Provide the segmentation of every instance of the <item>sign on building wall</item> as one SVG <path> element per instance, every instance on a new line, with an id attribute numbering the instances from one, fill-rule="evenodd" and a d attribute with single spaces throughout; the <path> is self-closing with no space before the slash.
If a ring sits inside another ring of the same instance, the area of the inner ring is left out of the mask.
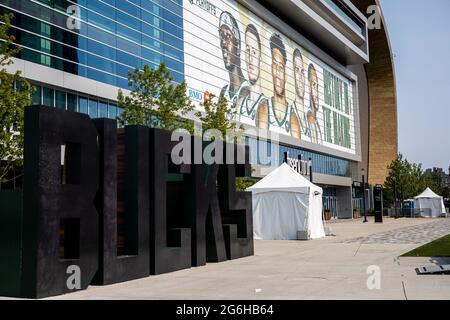
<path id="1" fill-rule="evenodd" d="M 311 168 L 312 164 L 311 161 L 302 160 L 298 157 L 297 159 L 289 157 L 289 153 L 286 152 L 284 155 L 284 162 L 288 164 L 289 166 L 300 174 L 304 176 L 308 176 L 311 177 Z"/>
<path id="2" fill-rule="evenodd" d="M 355 127 L 352 82 L 302 48 L 301 44 L 295 42 L 235 1 L 225 0 L 184 0 L 185 77 L 189 88 L 189 95 L 201 111 L 201 102 L 211 94 L 217 95 L 224 94 L 234 111 L 233 118 L 239 122 L 329 147 L 355 155 Z"/>

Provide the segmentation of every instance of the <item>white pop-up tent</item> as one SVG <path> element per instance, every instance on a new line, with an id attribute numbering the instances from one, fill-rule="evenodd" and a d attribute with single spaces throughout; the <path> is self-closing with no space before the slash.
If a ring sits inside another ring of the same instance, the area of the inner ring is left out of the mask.
<path id="1" fill-rule="evenodd" d="M 431 217 L 436 218 L 434 217 L 439 217 L 447 212 L 444 205 L 443 198 L 435 193 L 428 187 L 423 193 L 419 195 L 414 198 L 414 207 L 417 209 L 423 209 L 425 214 L 431 214 Z"/>
<path id="2" fill-rule="evenodd" d="M 246 190 L 252 192 L 253 206 L 253 215 L 254 239 L 273 240 L 297 240 L 297 231 L 309 231 L 310 239 L 315 239 L 325 237 L 325 233 L 322 216 L 322 188 L 315 185 L 285 163 L 272 172 L 253 186 Z"/>

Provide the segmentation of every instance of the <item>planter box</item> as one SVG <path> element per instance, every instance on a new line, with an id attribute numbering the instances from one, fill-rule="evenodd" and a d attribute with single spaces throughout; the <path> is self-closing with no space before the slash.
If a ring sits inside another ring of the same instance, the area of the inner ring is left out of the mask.
<path id="1" fill-rule="evenodd" d="M 332 215 L 330 211 L 325 211 L 324 214 L 324 218 L 327 222 L 328 221 L 332 219 Z"/>

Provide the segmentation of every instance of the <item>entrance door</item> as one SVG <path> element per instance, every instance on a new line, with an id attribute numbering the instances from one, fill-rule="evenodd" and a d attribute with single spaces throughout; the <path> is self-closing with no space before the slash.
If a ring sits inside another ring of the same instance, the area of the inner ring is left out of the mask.
<path id="1" fill-rule="evenodd" d="M 330 200 L 331 200 L 332 206 L 331 205 L 332 209 L 332 213 L 333 219 L 338 219 L 337 201 L 337 197 L 333 196 L 332 196 Z"/>
<path id="2" fill-rule="evenodd" d="M 323 203 L 323 210 L 325 211 L 329 211 L 331 214 L 331 218 L 334 219 L 338 219 L 337 200 L 336 193 L 336 189 L 334 188 L 324 188 Z"/>

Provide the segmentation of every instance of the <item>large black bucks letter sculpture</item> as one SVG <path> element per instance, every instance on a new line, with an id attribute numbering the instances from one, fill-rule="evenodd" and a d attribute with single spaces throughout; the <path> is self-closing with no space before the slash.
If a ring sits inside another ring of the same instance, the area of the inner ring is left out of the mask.
<path id="1" fill-rule="evenodd" d="M 217 178 L 219 167 L 217 164 L 210 165 L 200 164 L 192 165 L 192 173 L 189 177 L 189 194 L 191 198 L 191 209 L 186 213 L 193 231 L 192 232 L 192 266 L 201 266 L 206 264 L 206 262 L 221 262 L 227 260 L 224 241 L 219 203 L 219 198 L 217 190 Z"/>
<path id="2" fill-rule="evenodd" d="M 151 253 L 150 266 L 151 274 L 160 274 L 192 267 L 191 266 L 191 230 L 188 228 L 179 228 L 183 223 L 183 212 L 175 213 L 170 220 L 170 227 L 168 227 L 168 216 L 167 209 L 169 202 L 177 202 L 178 198 L 168 199 L 167 194 L 167 180 L 169 173 L 174 166 L 171 163 L 171 152 L 176 143 L 171 141 L 171 133 L 160 129 L 150 129 L 150 197 L 151 201 L 150 214 L 150 241 Z M 182 175 L 184 167 L 178 170 Z"/>
<path id="3" fill-rule="evenodd" d="M 105 119 L 96 119 L 95 123 L 99 134 L 100 158 L 99 170 L 100 174 L 100 185 L 97 200 L 97 206 L 100 217 L 100 241 L 99 270 L 95 279 L 94 284 L 111 284 L 145 277 L 149 275 L 149 182 L 149 162 L 148 153 L 149 143 L 148 128 L 136 126 L 127 127 L 118 131 L 116 121 Z"/>
<path id="4" fill-rule="evenodd" d="M 26 297 L 39 298 L 70 292 L 77 289 L 85 289 L 91 282 L 98 268 L 98 215 L 94 205 L 94 201 L 98 187 L 98 168 L 97 130 L 88 116 L 44 107 L 27 108 L 25 115 L 25 158 L 22 267 L 22 295 Z"/>
<path id="5" fill-rule="evenodd" d="M 85 289 L 91 284 L 105 285 L 183 269 L 252 255 L 253 251 L 252 201 L 250 193 L 236 191 L 236 178 L 250 175 L 248 148 L 220 142 L 204 141 L 200 138 L 181 133 L 182 141 L 172 141 L 172 132 L 139 126 L 130 126 L 118 130 L 116 121 L 105 119 L 92 120 L 86 115 L 49 107 L 26 107 L 25 112 L 24 190 L 0 191 L 0 295 L 39 298 L 59 295 Z M 195 150 L 209 152 L 214 146 L 224 152 L 226 164 L 209 162 L 200 160 Z M 172 158 L 179 148 L 182 155 Z M 192 155 L 192 162 L 186 163 Z"/>
<path id="6" fill-rule="evenodd" d="M 254 254 L 253 227 L 252 208 L 252 200 L 251 193 L 247 192 L 236 192 L 236 177 L 249 177 L 251 173 L 251 168 L 249 160 L 249 148 L 244 146 L 227 144 L 225 148 L 225 158 L 232 159 L 233 164 L 229 164 L 221 165 L 219 173 L 219 183 L 220 203 L 222 215 L 222 220 L 224 224 L 224 236 L 228 259 L 236 259 Z M 244 155 L 246 159 L 238 159 Z M 237 160 L 243 160 L 240 164 Z"/>

